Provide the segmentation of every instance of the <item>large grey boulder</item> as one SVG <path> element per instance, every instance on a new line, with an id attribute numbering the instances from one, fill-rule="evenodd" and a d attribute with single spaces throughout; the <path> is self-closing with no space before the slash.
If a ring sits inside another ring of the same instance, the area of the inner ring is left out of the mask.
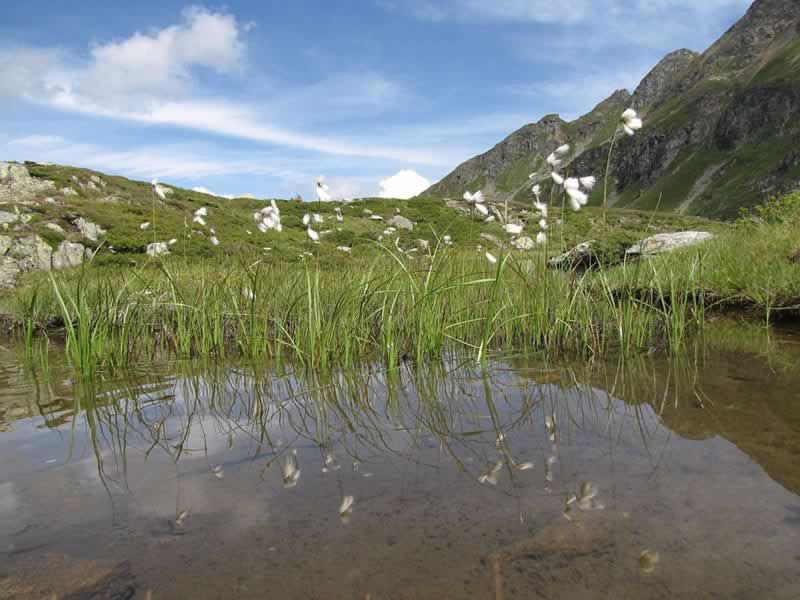
<path id="1" fill-rule="evenodd" d="M 7 256 L 0 256 L 0 289 L 8 289 L 12 288 L 16 285 L 16 281 L 20 271 L 19 267 L 16 260 Z"/>
<path id="2" fill-rule="evenodd" d="M 30 176 L 26 167 L 22 165 L 4 162 L 0 162 L 0 203 L 21 203 L 29 200 L 41 193 L 55 189 L 55 184 L 51 181 L 38 179 Z"/>
<path id="3" fill-rule="evenodd" d="M 695 245 L 711 239 L 715 236 L 709 232 L 695 231 L 686 231 L 684 232 L 658 234 L 647 238 L 637 243 L 626 251 L 626 257 L 641 257 L 645 258 L 673 251 L 677 249 Z"/>
<path id="4" fill-rule="evenodd" d="M 400 215 L 397 215 L 388 221 L 388 224 L 397 228 L 398 229 L 402 229 L 410 231 L 413 231 L 414 225 L 410 220 Z"/>
<path id="5" fill-rule="evenodd" d="M 52 255 L 52 269 L 59 270 L 80 266 L 84 260 L 85 247 L 81 244 L 67 241 L 63 241 Z"/>
<path id="6" fill-rule="evenodd" d="M 6 255 L 16 260 L 19 270 L 23 272 L 36 271 L 51 271 L 52 257 L 53 252 L 50 246 L 41 238 L 37 235 L 30 235 L 24 237 L 13 239 L 10 247 Z"/>
<path id="7" fill-rule="evenodd" d="M 64 229 L 59 225 L 51 222 L 46 224 L 45 227 L 50 230 L 62 236 L 66 236 L 66 233 Z"/>
<path id="8" fill-rule="evenodd" d="M 19 215 L 17 214 L 5 211 L 0 211 L 0 227 L 3 227 L 7 229 L 10 224 L 16 223 L 19 219 Z"/>
<path id="9" fill-rule="evenodd" d="M 99 226 L 86 220 L 80 217 L 74 221 L 74 225 L 85 239 L 94 242 L 98 242 L 99 238 L 105 235 L 106 231 Z"/>

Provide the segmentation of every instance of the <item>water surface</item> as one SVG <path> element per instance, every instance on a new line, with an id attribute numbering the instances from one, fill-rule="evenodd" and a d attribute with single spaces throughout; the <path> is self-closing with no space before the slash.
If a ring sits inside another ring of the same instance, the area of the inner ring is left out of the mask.
<path id="1" fill-rule="evenodd" d="M 0 361 L 0 598 L 271 598 L 439 599 L 444 598 L 799 598 L 800 594 L 800 374 L 797 338 L 783 338 L 780 359 L 738 351 L 702 351 L 683 358 L 645 357 L 628 360 L 554 365 L 519 357 L 500 357 L 483 366 L 450 360 L 440 365 L 404 365 L 390 372 L 378 367 L 321 375 L 228 364 L 159 363 L 82 382 L 53 355 L 48 367 L 23 357 L 6 343 Z M 300 473 L 287 478 L 284 465 L 296 463 Z M 353 507 L 342 516 L 340 506 L 351 495 Z M 571 501 L 584 488 L 598 493 Z"/>

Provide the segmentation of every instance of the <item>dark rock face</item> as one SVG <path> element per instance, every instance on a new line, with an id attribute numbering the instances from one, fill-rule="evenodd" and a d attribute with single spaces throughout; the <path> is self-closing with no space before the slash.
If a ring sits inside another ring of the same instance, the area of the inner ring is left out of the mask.
<path id="1" fill-rule="evenodd" d="M 460 197 L 466 186 L 481 187 L 490 199 L 508 191 L 510 178 L 525 192 L 521 164 L 538 171 L 546 155 L 561 143 L 570 142 L 578 152 L 567 169 L 570 173 L 591 174 L 602 180 L 608 156 L 611 134 L 623 109 L 633 105 L 644 117 L 645 127 L 632 138 L 618 137 L 611 167 L 614 180 L 609 182 L 610 203 L 637 208 L 658 208 L 719 217 L 735 217 L 740 207 L 751 206 L 772 196 L 800 188 L 800 0 L 756 0 L 744 16 L 702 55 L 683 49 L 667 55 L 642 81 L 632 96 L 622 89 L 585 116 L 569 124 L 554 115 L 516 132 L 488 153 L 466 162 L 425 194 L 444 197 Z"/>

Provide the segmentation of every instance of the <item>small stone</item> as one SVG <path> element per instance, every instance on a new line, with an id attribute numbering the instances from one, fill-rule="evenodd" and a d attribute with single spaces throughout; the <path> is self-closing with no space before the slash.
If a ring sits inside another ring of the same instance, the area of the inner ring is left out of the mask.
<path id="1" fill-rule="evenodd" d="M 77 196 L 78 192 L 71 187 L 64 187 L 66 188 L 62 188 L 61 193 L 65 196 Z"/>
<path id="2" fill-rule="evenodd" d="M 170 251 L 167 243 L 161 242 L 156 242 L 148 245 L 146 251 L 147 256 L 152 257 L 157 257 L 169 255 Z"/>
<path id="3" fill-rule="evenodd" d="M 584 270 L 593 267 L 597 262 L 593 249 L 594 245 L 598 242 L 591 240 L 579 244 L 566 252 L 550 259 L 547 264 L 552 268 L 564 270 Z"/>
<path id="4" fill-rule="evenodd" d="M 7 225 L 15 223 L 19 220 L 19 215 L 12 213 L 4 211 L 0 211 L 0 225 Z"/>
<path id="5" fill-rule="evenodd" d="M 64 229 L 59 225 L 55 223 L 48 223 L 44 226 L 48 229 L 62 236 L 66 236 L 66 233 Z"/>
<path id="6" fill-rule="evenodd" d="M 85 239 L 90 241 L 97 242 L 99 238 L 105 235 L 106 231 L 99 226 L 79 217 L 74 221 L 74 225 Z"/>
<path id="7" fill-rule="evenodd" d="M 404 217 L 396 214 L 393 218 L 388 221 L 388 224 L 393 226 L 399 229 L 405 229 L 403 230 L 413 231 L 414 225 L 410 220 Z"/>

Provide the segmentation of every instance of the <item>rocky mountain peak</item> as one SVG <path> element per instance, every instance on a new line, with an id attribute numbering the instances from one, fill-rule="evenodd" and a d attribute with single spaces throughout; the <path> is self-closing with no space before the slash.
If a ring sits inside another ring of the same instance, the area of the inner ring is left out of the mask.
<path id="1" fill-rule="evenodd" d="M 666 55 L 643 79 L 633 94 L 633 103 L 635 108 L 640 111 L 648 108 L 661 98 L 667 90 L 675 81 L 677 77 L 687 69 L 692 62 L 700 55 L 696 52 L 686 49 L 680 49 Z"/>

